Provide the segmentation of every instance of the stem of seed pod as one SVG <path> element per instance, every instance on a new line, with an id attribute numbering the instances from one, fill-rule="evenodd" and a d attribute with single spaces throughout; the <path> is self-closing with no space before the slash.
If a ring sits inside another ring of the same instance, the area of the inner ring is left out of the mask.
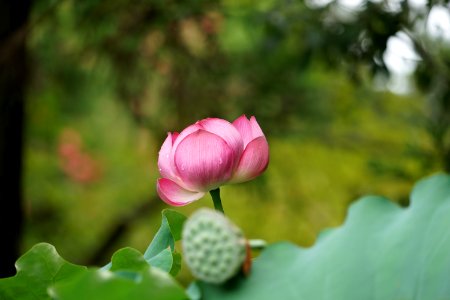
<path id="1" fill-rule="evenodd" d="M 249 245 L 252 250 L 262 250 L 267 246 L 267 242 L 265 240 L 259 239 L 250 239 L 252 240 L 248 240 Z"/>
<path id="2" fill-rule="evenodd" d="M 225 214 L 223 208 L 220 196 L 220 188 L 216 188 L 218 189 L 211 190 L 210 192 L 214 205 L 215 210 L 220 212 L 224 214 Z"/>

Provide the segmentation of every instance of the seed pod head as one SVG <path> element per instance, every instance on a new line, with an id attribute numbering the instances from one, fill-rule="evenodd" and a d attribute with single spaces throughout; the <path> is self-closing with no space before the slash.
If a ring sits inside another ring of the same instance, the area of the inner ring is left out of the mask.
<path id="1" fill-rule="evenodd" d="M 225 282 L 232 277 L 237 274 L 245 259 L 246 255 L 246 240 L 241 230 L 222 214 L 213 210 L 204 208 L 195 212 L 185 223 L 182 234 L 184 258 L 193 275 L 200 280 L 211 283 L 218 284 Z"/>

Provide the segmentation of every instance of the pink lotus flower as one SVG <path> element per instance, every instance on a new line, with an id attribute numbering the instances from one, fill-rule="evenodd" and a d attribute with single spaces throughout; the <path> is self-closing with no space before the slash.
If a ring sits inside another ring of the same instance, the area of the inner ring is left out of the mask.
<path id="1" fill-rule="evenodd" d="M 260 175 L 267 167 L 269 159 L 269 150 L 267 141 L 254 116 L 248 119 L 244 114 L 232 123 L 222 119 L 210 118 L 199 121 L 183 130 L 180 134 L 176 133 L 169 133 L 159 152 L 158 166 L 162 177 L 157 182 L 157 190 L 160 197 L 167 203 L 174 206 L 182 206 L 199 199 L 204 196 L 207 192 L 227 183 L 236 183 L 248 181 Z"/>

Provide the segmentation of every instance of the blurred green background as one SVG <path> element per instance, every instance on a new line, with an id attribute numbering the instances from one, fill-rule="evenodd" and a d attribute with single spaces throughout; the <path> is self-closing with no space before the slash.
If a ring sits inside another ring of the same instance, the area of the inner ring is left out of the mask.
<path id="1" fill-rule="evenodd" d="M 156 195 L 157 153 L 168 131 L 178 131 L 204 117 L 220 117 L 231 121 L 243 114 L 255 115 L 269 141 L 270 163 L 266 173 L 252 182 L 222 187 L 223 203 L 227 215 L 243 229 L 249 238 L 261 238 L 271 242 L 290 240 L 302 246 L 310 246 L 321 229 L 341 225 L 350 203 L 362 195 L 379 193 L 407 206 L 409 192 L 415 181 L 434 172 L 449 170 L 450 52 L 448 35 L 427 27 L 435 10 L 448 9 L 448 1 L 385 1 L 345 3 L 350 1 L 320 1 L 230 0 L 214 1 L 38 0 L 31 6 L 26 43 L 29 61 L 29 81 L 26 92 L 23 200 L 25 219 L 20 248 L 25 251 L 35 243 L 45 241 L 55 245 L 62 256 L 75 263 L 98 265 L 106 263 L 114 250 L 127 245 L 144 251 L 159 226 L 161 209 L 169 207 Z M 412 57 L 394 59 L 389 66 L 388 46 L 396 50 L 395 38 L 411 49 Z M 199 207 L 213 205 L 208 195 L 194 204 L 176 209 L 187 215 Z M 396 64 L 408 66 L 408 71 L 396 70 Z"/>

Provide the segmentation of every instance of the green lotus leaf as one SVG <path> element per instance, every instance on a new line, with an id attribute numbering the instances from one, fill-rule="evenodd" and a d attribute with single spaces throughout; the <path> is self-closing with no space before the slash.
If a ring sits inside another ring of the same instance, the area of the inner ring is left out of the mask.
<path id="1" fill-rule="evenodd" d="M 181 233 L 183 225 L 187 217 L 176 211 L 168 209 L 162 210 L 162 219 L 161 226 L 146 250 L 143 256 L 146 261 L 151 265 L 169 273 L 174 276 L 178 273 L 181 267 L 181 255 L 175 251 L 175 242 L 181 239 Z M 110 270 L 113 262 L 110 262 L 101 269 L 106 270 Z"/>
<path id="2" fill-rule="evenodd" d="M 181 239 L 181 233 L 184 222 L 187 218 L 185 216 L 173 210 L 166 209 L 162 211 L 162 221 L 161 226 L 157 233 L 145 252 L 144 256 L 147 261 L 161 252 L 168 248 L 174 251 L 174 243 Z"/>
<path id="3" fill-rule="evenodd" d="M 4 300 L 17 299 L 26 300 L 31 299 L 35 300 L 50 299 L 47 289 L 49 285 L 72 278 L 86 271 L 86 267 L 71 264 L 60 257 L 53 245 L 45 243 L 41 243 L 35 245 L 21 257 L 17 260 L 16 264 L 17 274 L 12 277 L 0 279 L 0 299 Z"/>
<path id="4" fill-rule="evenodd" d="M 318 299 L 351 300 L 371 299 L 376 300 L 411 300 L 450 299 L 450 175 L 437 175 L 420 181 L 412 191 L 410 207 L 402 208 L 385 198 L 373 196 L 365 197 L 354 203 L 350 208 L 344 225 L 338 228 L 326 230 L 326 234 L 320 235 L 315 245 L 310 248 L 302 248 L 289 243 L 280 243 L 270 246 L 256 259 L 250 276 L 246 278 L 241 277 L 224 285 L 211 285 L 204 283 L 199 283 L 204 299 L 220 300 L 224 299 L 241 300 L 253 299 L 264 300 L 281 299 L 285 300 L 298 299 L 314 300 Z"/>
<path id="5" fill-rule="evenodd" d="M 80 299 L 89 300 L 107 299 L 112 300 L 141 299 L 176 300 L 186 300 L 187 296 L 182 286 L 174 280 L 174 278 L 165 271 L 159 268 L 150 266 L 141 253 L 133 248 L 123 248 L 116 252 L 113 256 L 110 270 L 106 270 L 94 268 L 86 271 L 79 275 L 64 281 L 59 282 L 49 287 L 49 292 L 54 299 L 63 300 L 76 300 Z M 167 250 L 170 257 L 171 255 L 170 250 Z"/>
<path id="6" fill-rule="evenodd" d="M 186 217 L 177 211 L 166 209 L 162 211 L 162 220 L 160 228 L 144 253 L 144 258 L 148 261 L 150 265 L 157 267 L 169 273 L 173 276 L 177 275 L 181 268 L 181 255 L 175 251 L 175 242 L 181 239 L 181 233 Z"/>

